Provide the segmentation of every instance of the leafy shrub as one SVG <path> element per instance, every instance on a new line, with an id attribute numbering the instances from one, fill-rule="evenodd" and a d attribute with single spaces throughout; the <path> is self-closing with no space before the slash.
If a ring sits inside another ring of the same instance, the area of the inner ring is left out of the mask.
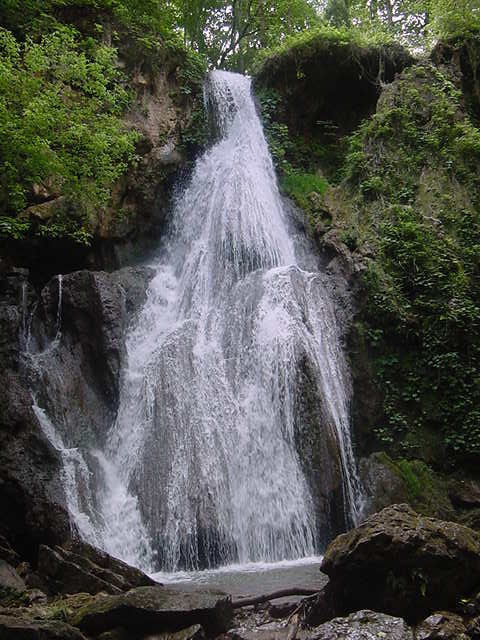
<path id="1" fill-rule="evenodd" d="M 88 55 L 79 46 L 78 35 L 73 28 L 63 27 L 43 37 L 39 44 L 29 40 L 21 45 L 9 31 L 0 29 L 0 211 L 7 217 L 17 217 L 32 201 L 32 185 L 39 184 L 53 197 L 63 195 L 75 208 L 71 225 L 64 226 L 67 235 L 73 235 L 80 229 L 88 230 L 93 213 L 108 202 L 111 187 L 134 159 L 136 133 L 127 130 L 120 117 L 130 98 L 122 83 L 122 76 L 114 65 L 115 49 L 99 45 Z M 26 230 L 24 225 L 13 222 L 0 226 L 0 234 L 17 237 Z"/>

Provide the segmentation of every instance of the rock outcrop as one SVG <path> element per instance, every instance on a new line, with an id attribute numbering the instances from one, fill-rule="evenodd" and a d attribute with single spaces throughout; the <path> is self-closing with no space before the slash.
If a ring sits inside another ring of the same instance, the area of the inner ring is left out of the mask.
<path id="1" fill-rule="evenodd" d="M 413 621 L 421 620 L 434 611 L 455 607 L 462 596 L 470 594 L 480 583 L 480 535 L 472 530 L 460 525 L 418 515 L 407 505 L 393 505 L 372 516 L 351 532 L 338 536 L 327 549 L 321 569 L 330 579 L 312 612 L 309 620 L 310 624 L 317 624 L 336 615 L 342 615 L 361 609 L 370 608 Z"/>
<path id="2" fill-rule="evenodd" d="M 144 634 L 162 631 L 177 631 L 197 624 L 201 625 L 209 637 L 214 637 L 228 628 L 233 612 L 230 599 L 224 594 L 212 591 L 190 592 L 160 587 L 141 587 L 119 596 L 98 596 L 73 614 L 69 619 L 70 624 L 77 627 L 87 634 L 97 635 L 101 633 L 118 627 Z"/>
<path id="3" fill-rule="evenodd" d="M 0 364 L 3 374 L 3 383 L 0 389 L 0 509 L 9 516 L 0 522 L 0 535 L 4 537 L 4 543 L 0 543 L 0 552 L 7 562 L 15 558 L 8 545 L 15 543 L 15 551 L 35 565 L 39 545 L 60 546 L 70 537 L 70 523 L 63 486 L 60 478 L 62 462 L 58 448 L 46 436 L 34 407 L 34 396 L 37 405 L 46 411 L 66 446 L 76 447 L 87 441 L 100 443 L 115 414 L 120 382 L 120 371 L 125 352 L 124 338 L 129 321 L 144 299 L 151 270 L 141 267 L 123 269 L 112 274 L 86 271 L 69 274 L 61 281 L 61 301 L 58 278 L 53 278 L 39 294 L 33 289 L 27 270 L 15 269 L 0 275 L 0 301 Z"/>
<path id="4" fill-rule="evenodd" d="M 359 47 L 356 43 L 324 38 L 321 34 L 306 41 L 297 43 L 294 47 L 267 59 L 255 77 L 255 86 L 275 90 L 284 98 L 279 115 L 288 128 L 291 135 L 316 135 L 336 131 L 338 136 L 350 132 L 366 117 L 375 111 L 376 102 L 381 89 L 380 82 L 391 82 L 396 74 L 414 62 L 408 51 L 399 46 Z"/>
<path id="5" fill-rule="evenodd" d="M 128 323 L 145 298 L 148 280 L 151 275 L 149 268 L 124 268 L 114 273 L 81 271 L 65 275 L 61 281 L 54 277 L 42 290 L 38 307 L 33 313 L 31 354 L 27 364 L 33 389 L 37 392 L 37 401 L 60 431 L 67 446 L 78 446 L 85 442 L 101 442 L 106 430 L 114 418 L 119 394 L 121 368 L 125 357 L 125 336 Z M 50 348 L 55 337 L 59 338 L 54 349 Z"/>
<path id="6" fill-rule="evenodd" d="M 65 547 L 56 546 L 54 550 L 42 544 L 39 549 L 37 571 L 45 582 L 50 593 L 55 594 L 88 593 L 94 595 L 101 592 L 112 594 L 119 594 L 135 587 L 154 585 L 155 581 L 139 570 L 85 543 L 70 540 Z"/>
<path id="7" fill-rule="evenodd" d="M 86 640 L 84 635 L 80 631 L 61 621 L 56 621 L 36 620 L 21 616 L 15 615 L 0 615 L 0 637 L 4 640 Z"/>

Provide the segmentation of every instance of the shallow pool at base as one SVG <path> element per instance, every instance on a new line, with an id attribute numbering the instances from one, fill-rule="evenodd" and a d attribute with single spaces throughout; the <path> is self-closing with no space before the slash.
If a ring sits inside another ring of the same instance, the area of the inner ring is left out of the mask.
<path id="1" fill-rule="evenodd" d="M 154 579 L 166 585 L 177 585 L 190 590 L 202 588 L 209 588 L 221 590 L 236 597 L 245 596 L 254 596 L 296 586 L 304 588 L 321 589 L 328 579 L 325 575 L 320 572 L 322 557 L 315 556 L 306 558 L 270 563 L 260 562 L 226 566 L 213 570 L 208 570 L 193 572 L 158 573 L 151 575 Z"/>

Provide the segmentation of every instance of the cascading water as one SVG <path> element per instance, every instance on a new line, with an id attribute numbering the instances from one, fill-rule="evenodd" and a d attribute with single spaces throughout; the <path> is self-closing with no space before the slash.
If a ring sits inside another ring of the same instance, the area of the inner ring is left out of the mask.
<path id="1" fill-rule="evenodd" d="M 63 465 L 62 474 L 62 482 L 64 489 L 67 508 L 70 516 L 72 531 L 79 534 L 82 538 L 97 546 L 102 546 L 102 539 L 98 536 L 96 527 L 90 516 L 93 509 L 94 498 L 90 489 L 90 478 L 91 474 L 87 462 L 78 448 L 65 446 L 62 436 L 45 411 L 38 403 L 37 390 L 46 371 L 45 362 L 49 361 L 59 346 L 61 335 L 62 311 L 62 275 L 57 276 L 58 289 L 58 296 L 55 326 L 55 336 L 51 341 L 47 341 L 44 349 L 32 349 L 31 326 L 38 304 L 36 302 L 31 312 L 28 311 L 26 285 L 22 289 L 22 299 L 23 315 L 20 341 L 23 348 L 24 362 L 29 374 L 33 399 L 33 409 L 44 434 L 52 446 L 58 451 Z"/>
<path id="2" fill-rule="evenodd" d="M 127 339 L 128 367 L 125 371 L 117 420 L 110 431 L 105 451 L 96 455 L 104 474 L 96 502 L 103 518 L 99 535 L 108 551 L 141 566 L 151 564 L 169 570 L 257 560 L 271 561 L 313 555 L 319 542 L 313 495 L 297 452 L 299 368 L 307 361 L 322 403 L 322 412 L 335 440 L 340 459 L 342 495 L 346 517 L 355 520 L 359 494 L 349 434 L 348 406 L 349 386 L 332 304 L 319 274 L 307 271 L 299 256 L 282 206 L 268 149 L 252 99 L 249 78 L 219 71 L 210 74 L 207 90 L 208 103 L 217 120 L 221 140 L 198 161 L 189 185 L 176 204 L 170 233 L 149 288 L 147 301 Z"/>

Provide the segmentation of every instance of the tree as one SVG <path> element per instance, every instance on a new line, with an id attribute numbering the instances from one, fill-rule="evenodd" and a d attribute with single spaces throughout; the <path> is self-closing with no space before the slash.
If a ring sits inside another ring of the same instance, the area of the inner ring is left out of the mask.
<path id="1" fill-rule="evenodd" d="M 480 4 L 479 0 L 437 0 L 431 3 L 432 29 L 433 34 L 437 37 L 446 37 L 453 36 L 470 32 L 478 32 L 480 29 Z"/>
<path id="2" fill-rule="evenodd" d="M 274 3 L 263 0 L 232 0 L 228 2 L 221 0 L 178 0 L 182 16 L 181 22 L 184 33 L 185 42 L 199 52 L 206 55 L 212 67 L 225 67 L 242 71 L 246 70 L 259 50 L 279 43 L 287 36 L 295 32 L 312 26 L 319 21 L 315 0 L 278 0 Z"/>

